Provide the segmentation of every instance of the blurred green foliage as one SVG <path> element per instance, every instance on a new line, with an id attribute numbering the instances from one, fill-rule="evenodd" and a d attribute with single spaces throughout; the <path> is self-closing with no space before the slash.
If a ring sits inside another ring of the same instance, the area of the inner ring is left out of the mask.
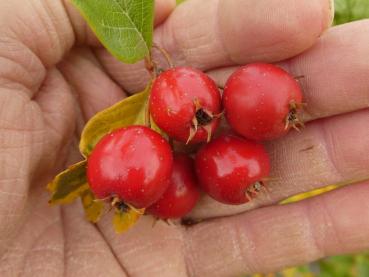
<path id="1" fill-rule="evenodd" d="M 324 277 L 349 277 L 353 276 L 358 277 L 369 277 L 369 255 L 361 254 L 359 255 L 349 255 L 337 256 L 324 259 L 319 262 L 319 276 Z"/>
<path id="2" fill-rule="evenodd" d="M 335 0 L 335 17 L 334 22 L 336 25 L 345 23 L 366 18 L 369 18 L 369 0 Z"/>
<path id="3" fill-rule="evenodd" d="M 356 255 L 345 255 L 330 257 L 305 265 L 297 267 L 291 268 L 286 269 L 279 272 L 266 274 L 258 274 L 243 276 L 246 277 L 369 277 L 369 254 L 358 254 Z"/>

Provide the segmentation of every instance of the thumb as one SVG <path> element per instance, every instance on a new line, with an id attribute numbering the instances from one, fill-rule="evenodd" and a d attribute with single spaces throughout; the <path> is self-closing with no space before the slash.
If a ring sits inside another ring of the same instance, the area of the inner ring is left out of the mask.
<path id="1" fill-rule="evenodd" d="M 3 53 L 6 44 L 13 46 L 14 43 L 21 43 L 24 49 L 19 49 L 22 53 L 23 59 L 19 58 L 14 62 L 27 65 L 31 54 L 34 54 L 33 61 L 36 57 L 45 67 L 50 67 L 58 63 L 74 44 L 96 47 L 100 45 L 93 33 L 79 13 L 69 0 L 46 0 L 42 1 L 34 0 L 24 1 L 22 0 L 0 1 L 0 31 L 2 39 L 0 41 L 0 49 Z M 159 24 L 167 18 L 175 6 L 175 0 L 155 0 L 155 25 Z M 0 57 L 5 55 L 0 52 Z"/>

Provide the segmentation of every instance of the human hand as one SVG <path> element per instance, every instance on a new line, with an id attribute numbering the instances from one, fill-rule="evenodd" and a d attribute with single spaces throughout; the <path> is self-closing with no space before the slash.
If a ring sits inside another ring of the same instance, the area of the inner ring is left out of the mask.
<path id="1" fill-rule="evenodd" d="M 45 184 L 57 171 L 79 158 L 75 142 L 86 120 L 99 110 L 119 100 L 125 94 L 140 90 L 144 84 L 142 67 L 123 65 L 110 57 L 86 31 L 78 14 L 67 6 L 69 19 L 58 1 L 32 1 L 25 4 L 18 1 L 0 5 L 2 25 L 0 47 L 1 94 L 3 106 L 1 117 L 1 169 L 0 230 L 1 276 L 11 276 L 21 273 L 25 275 L 116 276 L 237 276 L 243 273 L 275 271 L 280 268 L 310 261 L 328 255 L 363 250 L 369 247 L 368 182 L 344 188 L 310 200 L 284 206 L 274 205 L 279 201 L 289 196 L 333 183 L 367 177 L 369 161 L 365 154 L 369 149 L 367 121 L 369 100 L 368 61 L 368 40 L 363 34 L 369 30 L 369 21 L 363 21 L 333 28 L 318 38 L 331 24 L 331 9 L 328 1 L 243 1 L 239 0 L 217 1 L 192 0 L 179 7 L 164 24 L 157 28 L 155 40 L 170 52 L 177 65 L 192 65 L 207 71 L 221 85 L 236 65 L 255 61 L 278 62 L 295 76 L 305 75 L 301 82 L 307 104 L 306 114 L 307 126 L 301 133 L 291 132 L 287 137 L 267 145 L 271 155 L 274 181 L 269 184 L 270 192 L 259 196 L 250 203 L 242 206 L 226 206 L 205 197 L 190 217 L 205 221 L 191 227 L 171 226 L 159 222 L 153 229 L 151 217 L 143 217 L 134 228 L 120 236 L 115 235 L 107 216 L 96 226 L 85 221 L 82 209 L 78 203 L 71 206 L 51 209 L 47 206 L 47 194 L 44 190 Z M 73 50 L 66 57 L 62 58 L 73 45 Z M 74 25 L 74 35 L 69 24 Z M 49 9 L 41 8 L 48 3 Z"/>
<path id="2" fill-rule="evenodd" d="M 82 210 L 77 202 L 74 207 L 49 207 L 46 185 L 57 173 L 67 166 L 81 159 L 78 149 L 79 136 L 86 121 L 98 111 L 108 107 L 126 96 L 122 88 L 110 79 L 96 53 L 104 50 L 78 13 L 66 0 L 16 0 L 14 1 L 0 1 L 0 196 L 0 276 L 124 276 L 124 270 L 99 229 L 85 221 Z M 168 16 L 175 5 L 175 1 L 167 0 L 157 0 L 155 21 L 157 25 Z"/>

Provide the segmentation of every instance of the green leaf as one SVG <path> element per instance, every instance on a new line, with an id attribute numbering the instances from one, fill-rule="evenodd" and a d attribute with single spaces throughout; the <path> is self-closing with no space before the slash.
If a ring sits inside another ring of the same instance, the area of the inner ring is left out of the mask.
<path id="1" fill-rule="evenodd" d="M 71 166 L 66 170 L 57 175 L 52 182 L 48 184 L 48 190 L 52 193 L 51 198 L 49 201 L 50 204 L 69 204 L 77 198 L 84 192 L 89 189 L 86 177 L 86 161 L 82 161 L 78 163 Z"/>
<path id="2" fill-rule="evenodd" d="M 117 234 L 122 233 L 126 231 L 136 223 L 140 217 L 144 212 L 144 209 L 138 210 L 134 210 L 128 207 L 127 210 L 123 211 L 119 209 L 115 209 L 115 213 L 113 219 L 113 223 L 114 229 Z"/>
<path id="3" fill-rule="evenodd" d="M 80 143 L 80 152 L 86 157 L 89 155 L 94 147 L 101 138 L 114 130 L 132 125 L 143 125 L 146 121 L 146 110 L 147 102 L 151 87 L 150 84 L 143 92 L 133 95 L 98 113 L 87 123 L 82 133 Z"/>
<path id="4" fill-rule="evenodd" d="M 81 201 L 84 208 L 86 219 L 91 222 L 95 223 L 99 221 L 99 220 L 103 214 L 104 209 L 105 205 L 103 201 L 99 200 L 96 201 L 95 197 L 91 190 L 89 189 L 88 189 L 81 194 Z"/>
<path id="5" fill-rule="evenodd" d="M 128 63 L 134 63 L 142 59 L 149 54 L 152 44 L 153 34 L 154 0 L 71 0 L 80 11 L 90 26 L 104 46 L 110 51 L 113 56 L 122 61 Z"/>

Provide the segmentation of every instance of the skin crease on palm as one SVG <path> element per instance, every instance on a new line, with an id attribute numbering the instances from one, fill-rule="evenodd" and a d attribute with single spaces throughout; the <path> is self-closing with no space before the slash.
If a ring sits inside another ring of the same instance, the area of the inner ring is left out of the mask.
<path id="1" fill-rule="evenodd" d="M 369 248 L 369 182 L 364 181 L 302 202 L 281 206 L 275 203 L 289 196 L 340 181 L 367 178 L 369 165 L 369 123 L 368 39 L 369 21 L 365 20 L 331 28 L 333 6 L 329 0 L 189 0 L 171 12 L 176 1 L 164 0 L 156 1 L 156 23 L 155 40 L 170 52 L 176 65 L 192 65 L 206 71 L 221 85 L 236 66 L 254 61 L 277 62 L 295 76 L 304 75 L 301 83 L 308 106 L 305 115 L 308 126 L 301 133 L 293 132 L 286 137 L 267 145 L 272 161 L 273 171 L 268 193 L 263 193 L 250 204 L 238 206 L 222 205 L 204 197 L 190 216 L 204 221 L 191 227 L 169 226 L 160 222 L 153 227 L 150 216 L 142 218 L 136 226 L 123 235 L 116 235 L 112 229 L 110 215 L 105 216 L 97 226 L 85 221 L 79 202 L 63 207 L 48 207 L 45 186 L 58 171 L 81 159 L 77 146 L 80 133 L 86 121 L 96 113 L 144 86 L 146 74 L 141 65 L 124 65 L 116 61 L 101 47 L 77 12 L 66 0 L 14 0 L 0 2 L 0 247 L 0 276 L 239 276 L 244 273 L 276 271 L 281 268 L 304 263 L 329 255 L 361 251 Z"/>

